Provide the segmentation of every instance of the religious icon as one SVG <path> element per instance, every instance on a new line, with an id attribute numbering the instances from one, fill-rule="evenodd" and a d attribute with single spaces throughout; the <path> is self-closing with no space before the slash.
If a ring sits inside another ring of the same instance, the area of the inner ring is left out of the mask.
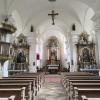
<path id="1" fill-rule="evenodd" d="M 51 12 L 53 13 L 47 15 L 50 16 L 51 16 L 52 20 L 52 25 L 55 25 L 54 19 L 56 15 L 57 15 L 59 14 L 54 12 L 56 11 L 52 10 Z"/>
<path id="2" fill-rule="evenodd" d="M 21 52 L 18 52 L 17 57 L 17 63 L 22 63 L 26 62 L 26 58 L 23 51 L 19 51 Z"/>

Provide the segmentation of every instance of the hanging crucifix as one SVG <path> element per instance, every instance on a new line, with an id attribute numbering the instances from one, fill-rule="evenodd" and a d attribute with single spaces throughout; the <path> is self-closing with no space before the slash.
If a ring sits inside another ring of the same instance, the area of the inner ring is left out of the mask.
<path id="1" fill-rule="evenodd" d="M 56 15 L 60 15 L 57 13 L 56 14 L 54 10 L 52 10 L 50 15 L 49 13 L 48 16 L 51 16 L 53 24 L 52 22 L 52 25 L 55 25 L 54 19 Z"/>

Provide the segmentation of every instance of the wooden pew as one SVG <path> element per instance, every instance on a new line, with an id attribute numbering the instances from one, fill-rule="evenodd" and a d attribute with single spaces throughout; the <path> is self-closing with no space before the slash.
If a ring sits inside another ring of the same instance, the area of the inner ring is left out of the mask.
<path id="1" fill-rule="evenodd" d="M 37 78 L 39 86 L 40 88 L 45 81 L 45 73 L 43 72 L 40 72 L 36 73 L 30 73 L 18 74 L 17 76 L 25 75 L 23 76 L 29 76 Z M 16 76 L 15 76 L 15 77 L 16 77 Z"/>
<path id="2" fill-rule="evenodd" d="M 37 86 L 38 88 L 37 84 L 38 85 L 36 81 L 36 78 L 24 77 L 8 77 L 10 78 L 5 78 L 2 80 L 18 80 L 16 81 L 20 80 L 24 80 L 22 81 L 26 82 L 26 80 L 30 80 L 28 82 L 32 81 L 30 82 L 32 82 L 32 89 L 34 93 L 34 97 L 35 95 L 36 97 L 38 90 Z"/>
<path id="3" fill-rule="evenodd" d="M 9 77 L 16 78 L 14 77 L 21 78 L 36 78 L 36 81 L 38 92 L 42 84 L 41 83 L 41 79 L 40 74 L 36 73 L 23 73 L 25 74 L 20 74 L 11 76 Z"/>
<path id="4" fill-rule="evenodd" d="M 93 85 L 95 88 L 100 88 L 100 77 L 97 76 L 93 74 L 89 74 L 89 72 L 87 75 L 87 72 L 84 76 L 84 73 L 79 72 L 81 73 L 69 73 L 62 75 L 63 79 L 62 82 L 64 86 L 65 87 L 69 97 L 70 97 L 70 100 L 83 100 L 78 98 L 79 99 L 75 98 L 77 99 L 73 98 L 75 99 L 72 98 L 76 96 L 77 95 L 73 96 L 74 92 L 73 93 L 74 90 L 73 89 L 74 87 L 79 88 L 86 88 L 90 87 L 90 89 L 93 89 Z M 93 84 L 91 84 L 92 81 Z M 82 95 L 84 95 L 83 93 Z"/>
<path id="5" fill-rule="evenodd" d="M 86 72 L 64 72 L 60 74 L 63 76 L 67 76 L 65 75 L 69 76 L 76 75 L 74 76 L 79 75 L 84 75 L 85 76 L 89 75 L 93 75 L 97 76 L 95 74 Z"/>
<path id="6" fill-rule="evenodd" d="M 15 96 L 14 95 L 10 95 L 12 96 L 6 98 L 4 97 L 0 98 L 0 100 L 15 100 Z"/>
<path id="7" fill-rule="evenodd" d="M 82 95 L 81 98 L 83 100 L 88 100 L 88 98 L 84 95 Z"/>
<path id="8" fill-rule="evenodd" d="M 70 84 L 71 80 L 76 80 L 73 82 L 80 80 L 100 80 L 100 77 L 96 76 L 67 76 L 64 82 L 63 84 L 62 82 L 63 85 L 66 89 L 67 91 L 70 85 L 69 82 Z"/>
<path id="9" fill-rule="evenodd" d="M 81 96 L 84 94 L 86 97 L 90 98 L 94 98 L 94 99 L 95 100 L 95 98 L 99 98 L 100 98 L 100 88 L 80 88 L 74 87 L 74 92 L 75 90 L 74 95 L 75 95 L 74 100 L 82 100 Z M 88 99 L 87 98 L 87 100 L 88 100 Z"/>
<path id="10" fill-rule="evenodd" d="M 75 94 L 74 87 L 81 88 L 90 88 L 88 89 L 100 88 L 100 82 L 98 83 L 72 83 L 70 84 L 70 88 L 69 92 L 71 100 L 75 100 L 73 98 L 75 97 L 74 92 Z M 84 95 L 84 94 L 83 93 L 83 95 Z"/>
<path id="11" fill-rule="evenodd" d="M 90 74 L 91 75 L 87 74 L 83 75 L 85 74 L 74 74 L 71 76 L 72 75 L 67 76 L 67 75 L 63 78 L 62 79 L 62 83 L 65 88 L 67 86 L 65 85 L 69 82 L 67 81 L 71 79 L 77 80 L 75 79 L 84 79 L 82 80 L 86 79 L 90 79 L 95 78 L 93 79 L 98 78 L 99 80 L 100 77 Z"/>
<path id="12" fill-rule="evenodd" d="M 68 72 L 66 73 L 62 73 L 61 76 L 62 74 L 62 79 L 63 81 L 66 77 L 70 76 L 68 77 L 73 76 L 96 76 L 96 75 L 92 73 L 80 72 L 69 72 L 71 73 Z"/>
<path id="13" fill-rule="evenodd" d="M 26 100 L 32 100 L 32 91 L 30 86 L 32 86 L 28 83 L 0 83 L 0 89 L 4 88 L 2 89 L 6 88 L 4 89 L 9 88 L 20 88 L 25 87 L 26 88 L 25 91 L 25 96 Z"/>
<path id="14" fill-rule="evenodd" d="M 84 95 L 82 95 L 81 98 L 81 100 L 100 100 L 100 98 L 89 98 Z"/>
<path id="15" fill-rule="evenodd" d="M 0 84 L 9 84 L 7 83 L 12 84 L 13 83 L 18 84 L 19 82 L 19 86 L 17 87 L 21 87 L 20 86 L 20 84 L 24 84 L 22 85 L 21 85 L 22 87 L 25 83 L 28 83 L 29 84 L 28 89 L 26 88 L 28 91 L 27 91 L 29 96 L 29 100 L 30 98 L 34 99 L 36 94 L 35 95 L 34 86 L 33 80 L 27 80 L 17 79 L 19 80 L 15 79 L 9 80 L 5 79 L 1 79 L 0 82 Z M 32 98 L 31 96 L 32 93 Z"/>
<path id="16" fill-rule="evenodd" d="M 34 76 L 22 75 L 20 76 L 15 76 L 7 78 L 10 79 L 12 78 L 13 79 L 18 79 L 16 78 L 20 79 L 27 80 L 25 79 L 30 80 L 30 79 L 33 80 L 31 79 L 35 80 L 34 83 L 35 81 L 34 85 L 35 83 L 35 89 L 37 93 L 35 94 L 37 94 L 40 88 L 39 86 L 39 82 L 38 78 Z"/>
<path id="17" fill-rule="evenodd" d="M 71 85 L 77 83 L 75 84 L 79 83 L 77 84 L 83 84 L 84 82 L 84 86 L 86 84 L 92 84 L 90 83 L 97 84 L 95 83 L 100 84 L 100 80 L 69 80 L 67 84 L 66 85 L 65 90 L 66 88 L 66 93 L 69 93 L 71 86 Z"/>
<path id="18" fill-rule="evenodd" d="M 15 95 L 15 100 L 25 100 L 25 87 L 21 87 L 23 88 L 5 88 L 7 89 L 3 88 L 1 89 L 0 87 L 0 98 L 2 97 L 6 97 L 4 98 L 11 96 L 12 94 Z"/>
<path id="19" fill-rule="evenodd" d="M 15 79 L 20 80 L 18 79 L 22 80 L 26 80 L 27 78 L 27 80 L 31 79 L 35 79 L 35 92 L 36 90 L 35 95 L 37 95 L 37 94 L 39 90 L 39 89 L 41 86 L 44 82 L 45 77 L 44 74 L 46 73 L 23 73 L 25 74 L 20 74 L 15 76 L 15 75 L 8 77 L 10 78 L 5 78 L 3 79 L 14 80 L 12 79 L 17 80 Z M 38 86 L 40 85 L 40 87 Z M 37 92 L 37 90 L 38 90 L 38 91 Z"/>
<path id="20" fill-rule="evenodd" d="M 62 81 L 63 86 L 66 87 L 66 86 L 69 82 L 69 80 L 94 80 L 92 79 L 99 80 L 100 78 L 100 77 L 96 76 L 65 76 L 67 77 L 63 79 L 65 80 Z"/>
<path id="21" fill-rule="evenodd" d="M 10 89 L 17 87 L 17 88 L 20 87 L 25 86 L 26 90 L 27 91 L 29 92 L 25 92 L 26 94 L 24 95 L 26 95 L 28 99 L 26 100 L 34 100 L 34 98 L 37 94 L 37 92 L 38 92 L 40 87 L 41 87 L 45 80 L 45 78 L 44 73 L 26 73 L 24 74 L 15 75 L 8 77 L 10 78 L 6 78 L 0 79 L 0 89 L 6 88 L 4 89 L 8 88 L 12 88 Z M 26 86 L 26 84 L 30 83 L 31 81 L 31 85 Z M 28 88 L 31 87 L 30 89 Z M 32 98 L 31 96 L 32 93 Z"/>
<path id="22" fill-rule="evenodd" d="M 84 95 L 82 95 L 81 98 L 81 100 L 100 100 L 100 98 L 89 98 Z"/>

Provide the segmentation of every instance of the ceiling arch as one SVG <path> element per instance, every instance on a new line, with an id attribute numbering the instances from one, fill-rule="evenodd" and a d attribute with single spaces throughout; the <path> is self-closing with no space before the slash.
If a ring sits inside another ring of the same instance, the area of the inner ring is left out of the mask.
<path id="1" fill-rule="evenodd" d="M 77 23 L 82 27 L 83 22 L 85 14 L 85 12 L 87 8 L 91 8 L 94 11 L 96 11 L 100 9 L 100 0 L 95 0 L 95 2 L 94 4 L 94 0 L 62 0 L 64 1 L 60 0 L 56 0 L 56 2 L 52 3 L 54 2 L 50 2 L 47 0 L 0 0 L 0 14 L 1 16 L 3 12 L 4 14 L 7 8 L 9 13 L 13 12 L 13 10 L 14 10 L 18 11 L 21 17 L 22 27 L 24 27 L 26 34 L 29 30 L 29 26 L 32 24 L 36 27 L 38 27 L 41 23 L 46 22 L 44 21 L 51 19 L 48 17 L 48 13 L 51 12 L 49 11 L 53 9 L 58 12 L 59 12 L 59 16 L 56 17 L 57 20 L 61 20 L 61 21 L 69 26 L 69 29 L 72 24 L 73 23 Z"/>

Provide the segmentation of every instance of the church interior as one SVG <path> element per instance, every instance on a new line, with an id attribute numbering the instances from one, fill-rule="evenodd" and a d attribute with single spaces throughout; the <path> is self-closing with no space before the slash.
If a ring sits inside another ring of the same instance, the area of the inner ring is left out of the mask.
<path id="1" fill-rule="evenodd" d="M 0 0 L 0 100 L 100 100 L 100 0 Z"/>

